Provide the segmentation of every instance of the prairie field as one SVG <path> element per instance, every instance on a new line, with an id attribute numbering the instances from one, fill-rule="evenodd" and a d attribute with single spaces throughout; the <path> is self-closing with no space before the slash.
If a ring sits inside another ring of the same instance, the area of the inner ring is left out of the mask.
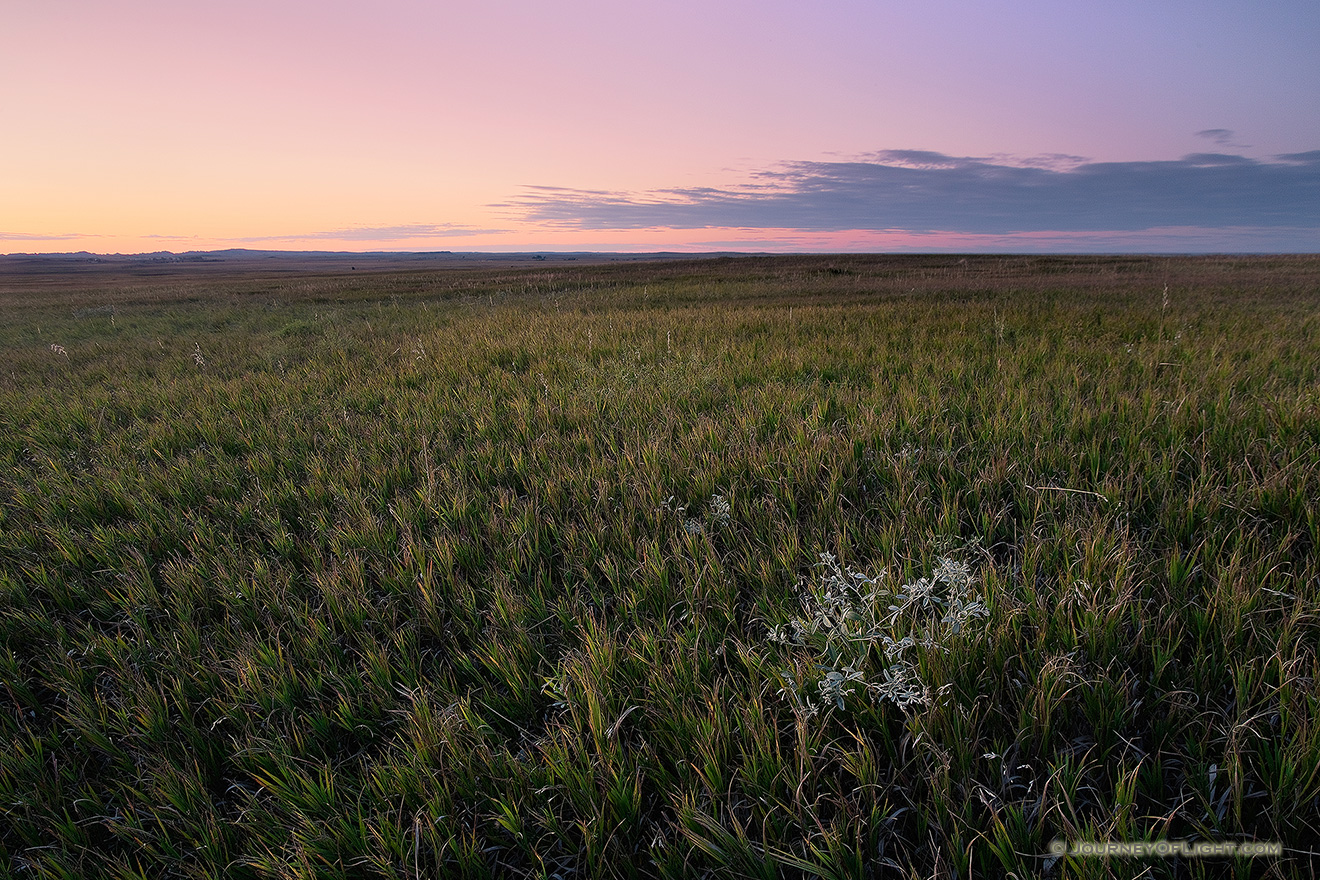
<path id="1" fill-rule="evenodd" d="M 1320 858 L 1320 257 L 966 257 L 823 256 L 354 270 L 158 269 L 0 274 L 0 874 L 40 878 L 803 877 L 1315 877 Z M 1104 841 L 1279 844 L 1280 853 L 1245 857 L 1089 857 L 1072 848 Z"/>

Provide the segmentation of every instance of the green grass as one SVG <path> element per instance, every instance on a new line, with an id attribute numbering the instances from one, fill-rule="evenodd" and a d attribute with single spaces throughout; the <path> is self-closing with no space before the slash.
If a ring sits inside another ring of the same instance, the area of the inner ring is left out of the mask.
<path id="1" fill-rule="evenodd" d="M 1320 844 L 1320 258 L 796 258 L 508 270 L 0 280 L 0 860 L 0 870 L 31 877 L 946 876 L 1313 876 Z M 1282 859 L 1046 859 L 1051 840 L 1281 841 Z M 987 615 L 941 624 L 946 607 L 895 599 L 948 558 L 964 564 Z M 874 583 L 837 604 L 839 627 L 776 639 L 827 606 L 825 552 Z M 881 696 L 880 682 L 911 668 L 926 697 L 908 705 Z M 827 698 L 819 683 L 845 666 L 857 677 Z M 881 634 L 916 644 L 887 655 Z"/>

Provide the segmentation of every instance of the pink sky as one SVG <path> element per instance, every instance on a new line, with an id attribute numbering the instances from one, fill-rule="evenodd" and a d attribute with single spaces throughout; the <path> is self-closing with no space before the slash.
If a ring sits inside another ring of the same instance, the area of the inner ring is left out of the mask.
<path id="1" fill-rule="evenodd" d="M 832 229 L 821 202 L 807 225 L 785 226 L 753 197 L 785 163 L 866 163 L 881 151 L 918 150 L 974 159 L 987 179 L 1032 157 L 1061 154 L 1072 164 L 1170 162 L 1191 153 L 1225 153 L 1266 163 L 1320 149 L 1320 12 L 1314 2 L 1120 2 L 1085 4 L 1016 0 L 673 2 L 357 2 L 270 0 L 199 4 L 146 0 L 9 3 L 1 36 L 0 252 L 131 252 L 235 247 L 342 250 L 713 250 L 1054 249 L 1189 250 L 1320 249 L 1320 222 L 1301 205 L 1270 227 L 1269 192 L 1247 193 L 1261 208 L 1247 219 L 1169 215 L 1157 229 L 1099 229 L 1055 212 L 1059 229 L 978 226 L 956 211 L 915 228 L 884 226 L 882 203 L 859 229 Z M 573 198 L 536 212 L 527 207 L 544 186 L 597 193 L 638 204 L 690 199 L 704 188 L 735 193 L 751 205 L 740 225 L 720 226 L 722 213 L 643 226 L 576 217 Z M 1309 166 L 1291 159 L 1288 188 L 1310 187 Z M 1250 188 L 1252 177 L 1205 183 Z M 888 191 L 871 189 L 864 197 L 884 203 Z"/>

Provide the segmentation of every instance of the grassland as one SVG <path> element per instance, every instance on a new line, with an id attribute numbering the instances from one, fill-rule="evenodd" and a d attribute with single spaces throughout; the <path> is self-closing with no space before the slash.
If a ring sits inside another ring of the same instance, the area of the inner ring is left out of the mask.
<path id="1" fill-rule="evenodd" d="M 1320 844 L 1320 258 L 1067 258 L 819 257 L 523 269 L 0 277 L 0 869 L 19 877 L 823 876 L 1314 876 Z M 1052 840 L 1280 841 L 1283 856 L 1251 859 L 1051 858 Z"/>

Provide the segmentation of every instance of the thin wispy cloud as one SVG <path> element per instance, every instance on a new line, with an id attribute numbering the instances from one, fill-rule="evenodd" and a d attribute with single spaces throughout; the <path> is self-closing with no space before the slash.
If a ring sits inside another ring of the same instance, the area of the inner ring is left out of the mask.
<path id="1" fill-rule="evenodd" d="M 0 231 L 0 240 L 13 241 L 63 241 L 83 238 L 94 237 L 83 234 L 72 233 L 62 234 L 36 233 L 8 232 Z"/>
<path id="2" fill-rule="evenodd" d="M 520 197 L 497 206 L 532 221 L 579 229 L 701 228 L 946 231 L 989 234 L 1041 232 L 1118 232 L 1165 228 L 1320 228 L 1320 151 L 1283 155 L 1265 161 L 1228 153 L 1200 153 L 1169 161 L 1092 163 L 1073 156 L 1029 157 L 958 157 L 930 151 L 891 150 L 872 153 L 856 161 L 790 162 L 758 172 L 743 184 L 722 188 L 677 188 L 638 193 L 528 186 Z"/>
<path id="3" fill-rule="evenodd" d="M 459 237 L 498 233 L 504 230 L 486 229 L 450 224 L 405 224 L 390 226 L 364 226 L 297 234 L 257 236 L 233 239 L 243 243 L 325 240 L 332 241 L 398 241 L 447 237 Z"/>
<path id="4" fill-rule="evenodd" d="M 1223 149 L 1248 149 L 1249 145 L 1236 142 L 1234 130 L 1217 128 L 1215 129 L 1208 129 L 1196 132 L 1196 136 L 1210 140 L 1217 146 Z"/>

